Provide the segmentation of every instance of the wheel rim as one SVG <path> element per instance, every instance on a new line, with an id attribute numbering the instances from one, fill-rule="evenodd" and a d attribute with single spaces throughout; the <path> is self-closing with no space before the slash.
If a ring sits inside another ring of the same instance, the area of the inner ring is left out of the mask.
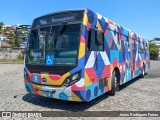
<path id="1" fill-rule="evenodd" d="M 117 86 L 117 77 L 115 75 L 115 89 Z"/>

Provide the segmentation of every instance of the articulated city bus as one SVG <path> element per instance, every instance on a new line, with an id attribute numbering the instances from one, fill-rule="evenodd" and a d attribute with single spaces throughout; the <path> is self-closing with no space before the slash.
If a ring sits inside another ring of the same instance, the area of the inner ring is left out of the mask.
<path id="1" fill-rule="evenodd" d="M 124 28 L 110 20 L 88 9 L 82 10 L 70 10 L 49 14 L 36 18 L 33 22 L 30 34 L 28 40 L 26 51 L 24 73 L 24 79 L 26 90 L 31 93 L 38 95 L 57 99 L 82 102 L 86 101 L 90 101 L 107 92 L 112 95 L 114 95 L 119 86 L 129 81 L 138 76 L 143 77 L 148 72 L 150 64 L 148 42 L 144 39 L 133 32 Z"/>

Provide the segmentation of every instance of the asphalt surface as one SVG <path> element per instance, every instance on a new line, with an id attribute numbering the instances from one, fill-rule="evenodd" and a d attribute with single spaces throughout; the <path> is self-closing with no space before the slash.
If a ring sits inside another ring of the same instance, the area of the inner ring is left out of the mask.
<path id="1" fill-rule="evenodd" d="M 110 96 L 106 94 L 105 94 L 98 98 L 88 103 L 81 103 L 71 102 L 53 99 L 39 96 L 30 94 L 26 92 L 24 85 L 23 78 L 23 65 L 21 64 L 0 64 L 0 111 L 160 111 L 160 62 L 156 61 L 151 61 L 151 67 L 149 73 L 144 77 L 146 78 L 137 78 L 130 82 L 121 86 L 121 91 L 117 92 L 115 96 Z M 110 118 L 94 118 L 88 118 L 90 119 L 145 119 L 146 118 Z M 63 119 L 74 119 L 76 118 L 68 117 L 63 117 Z M 26 118 L 15 118 L 18 119 L 28 119 Z M 152 118 L 149 119 L 159 119 L 154 117 Z M 48 117 L 47 119 L 54 119 L 50 117 Z M 81 119 L 87 119 L 85 118 L 78 118 Z M 9 119 L 7 118 L 1 118 L 4 119 Z M 36 118 L 39 119 L 44 119 L 42 118 Z M 60 119 L 58 118 L 54 118 L 55 119 Z"/>

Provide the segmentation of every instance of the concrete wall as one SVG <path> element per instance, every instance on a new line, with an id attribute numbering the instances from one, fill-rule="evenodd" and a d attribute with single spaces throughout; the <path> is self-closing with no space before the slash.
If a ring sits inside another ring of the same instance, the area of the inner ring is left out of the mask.
<path id="1" fill-rule="evenodd" d="M 0 48 L 0 59 L 18 59 L 19 54 L 23 55 L 24 53 L 24 49 L 20 48 Z"/>

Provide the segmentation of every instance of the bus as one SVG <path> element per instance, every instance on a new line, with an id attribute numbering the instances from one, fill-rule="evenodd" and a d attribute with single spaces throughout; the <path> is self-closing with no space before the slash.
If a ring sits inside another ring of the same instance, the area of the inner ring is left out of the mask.
<path id="1" fill-rule="evenodd" d="M 25 57 L 24 70 L 24 81 L 26 90 L 30 93 L 51 98 L 59 99 L 63 100 L 81 102 L 88 102 L 107 92 L 109 95 L 114 95 L 121 85 L 139 76 L 143 78 L 148 71 L 150 66 L 149 52 L 149 48 L 147 40 L 127 29 L 99 14 L 94 12 L 89 9 L 83 9 L 79 10 L 69 10 L 57 12 L 45 15 L 34 19 L 32 25 L 28 40 Z"/>

